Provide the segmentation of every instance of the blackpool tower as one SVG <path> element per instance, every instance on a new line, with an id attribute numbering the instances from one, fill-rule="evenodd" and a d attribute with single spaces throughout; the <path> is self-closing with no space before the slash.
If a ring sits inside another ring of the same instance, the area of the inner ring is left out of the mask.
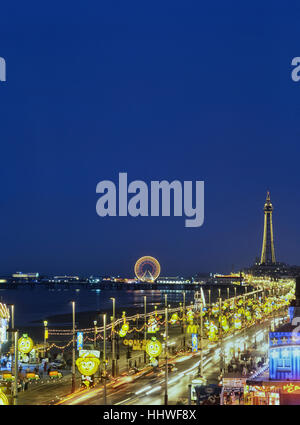
<path id="1" fill-rule="evenodd" d="M 263 240 L 261 258 L 260 264 L 276 264 L 274 245 L 273 229 L 272 218 L 273 206 L 270 200 L 270 194 L 268 191 L 266 201 L 264 207 L 264 227 Z"/>

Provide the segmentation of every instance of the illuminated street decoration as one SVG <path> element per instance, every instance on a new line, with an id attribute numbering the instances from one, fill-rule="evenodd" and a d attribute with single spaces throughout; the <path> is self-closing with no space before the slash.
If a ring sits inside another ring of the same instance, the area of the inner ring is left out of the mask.
<path id="1" fill-rule="evenodd" d="M 150 363 L 153 367 L 157 367 L 158 365 L 158 361 L 155 357 L 151 357 L 150 359 Z"/>
<path id="2" fill-rule="evenodd" d="M 98 350 L 80 350 L 79 353 L 79 357 L 85 357 L 89 356 L 98 358 L 99 360 L 100 356 L 100 351 Z"/>
<path id="3" fill-rule="evenodd" d="M 215 316 L 217 316 L 219 312 L 219 306 L 218 305 L 214 305 L 212 308 L 212 314 Z"/>
<path id="4" fill-rule="evenodd" d="M 0 389 L 0 405 L 9 405 L 9 402 L 7 397 Z"/>
<path id="5" fill-rule="evenodd" d="M 160 328 L 157 321 L 155 317 L 151 316 L 150 317 L 148 320 L 148 325 L 147 332 L 150 333 L 156 333 Z"/>
<path id="6" fill-rule="evenodd" d="M 151 340 L 147 342 L 146 347 L 146 352 L 150 357 L 157 357 L 161 354 L 162 350 L 162 344 L 154 337 L 153 336 Z"/>
<path id="7" fill-rule="evenodd" d="M 260 311 L 258 310 L 255 311 L 255 316 L 258 320 L 262 318 L 262 315 Z"/>
<path id="8" fill-rule="evenodd" d="M 246 311 L 245 314 L 246 319 L 249 321 L 251 321 L 251 315 L 249 311 Z"/>
<path id="9" fill-rule="evenodd" d="M 216 341 L 218 339 L 217 336 L 218 329 L 216 325 L 215 325 L 213 321 L 211 323 L 210 321 L 208 332 L 208 339 L 211 341 Z"/>
<path id="10" fill-rule="evenodd" d="M 25 334 L 18 340 L 18 350 L 22 353 L 28 354 L 33 348 L 33 346 L 34 344 L 32 339 Z"/>
<path id="11" fill-rule="evenodd" d="M 137 261 L 135 265 L 134 270 L 136 276 L 139 281 L 152 283 L 153 282 L 159 277 L 161 268 L 159 262 L 153 257 L 149 256 L 146 256 L 142 257 Z"/>
<path id="12" fill-rule="evenodd" d="M 179 320 L 178 315 L 177 313 L 173 313 L 171 317 L 170 322 L 172 324 L 174 324 Z"/>
<path id="13" fill-rule="evenodd" d="M 187 321 L 192 324 L 193 323 L 194 315 L 193 311 L 190 309 L 189 308 L 186 315 L 187 317 Z"/>
<path id="14" fill-rule="evenodd" d="M 141 351 L 146 349 L 147 340 L 145 339 L 141 340 L 133 339 L 124 339 L 123 342 L 124 345 L 132 347 L 133 350 L 137 351 Z"/>
<path id="15" fill-rule="evenodd" d="M 8 372 L 7 373 L 3 373 L 2 376 L 3 380 L 9 382 L 13 381 L 14 379 L 14 375 L 13 377 L 12 373 Z"/>
<path id="16" fill-rule="evenodd" d="M 192 352 L 197 352 L 198 348 L 198 335 L 196 334 L 192 334 Z"/>
<path id="17" fill-rule="evenodd" d="M 235 315 L 234 321 L 234 325 L 235 329 L 241 329 L 242 325 L 242 323 L 240 317 L 237 315 Z"/>
<path id="18" fill-rule="evenodd" d="M 119 336 L 121 337 L 125 337 L 129 329 L 129 325 L 127 321 L 126 320 L 126 316 L 124 311 L 122 315 L 123 320 L 123 324 L 119 332 Z"/>
<path id="19" fill-rule="evenodd" d="M 223 315 L 221 318 L 220 322 L 221 320 L 221 324 L 222 328 L 225 332 L 228 332 L 229 328 L 229 325 L 228 325 L 226 316 Z"/>
<path id="20" fill-rule="evenodd" d="M 81 374 L 86 376 L 90 376 L 96 373 L 100 364 L 100 360 L 92 354 L 90 353 L 86 355 L 84 355 L 76 360 L 76 364 L 78 369 Z"/>
<path id="21" fill-rule="evenodd" d="M 82 349 L 83 347 L 83 332 L 77 332 L 77 349 L 78 351 Z"/>
<path id="22" fill-rule="evenodd" d="M 9 310 L 7 306 L 5 304 L 1 303 L 0 304 L 0 346 L 6 342 L 7 342 L 7 330 L 10 317 Z"/>

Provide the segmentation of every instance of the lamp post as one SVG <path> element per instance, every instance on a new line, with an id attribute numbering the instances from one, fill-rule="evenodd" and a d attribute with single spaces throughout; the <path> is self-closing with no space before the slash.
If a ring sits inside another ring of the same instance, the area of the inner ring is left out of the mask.
<path id="1" fill-rule="evenodd" d="M 15 380 L 14 378 L 13 397 L 13 404 L 16 405 L 18 404 L 18 330 L 13 330 L 14 332 L 14 374 Z"/>
<path id="2" fill-rule="evenodd" d="M 147 338 L 147 328 L 146 324 L 147 325 L 146 315 L 147 307 L 146 309 L 147 298 L 148 297 L 144 296 L 144 339 L 146 342 Z M 146 351 L 144 351 L 144 362 L 146 365 Z"/>
<path id="3" fill-rule="evenodd" d="M 103 391 L 104 399 L 104 405 L 108 404 L 107 403 L 106 396 L 107 398 L 106 391 L 106 314 L 103 314 L 103 326 L 104 330 L 103 337 L 103 354 L 104 372 L 104 393 Z"/>
<path id="4" fill-rule="evenodd" d="M 14 329 L 14 305 L 12 304 L 7 305 L 10 306 L 11 310 L 11 329 L 15 330 Z M 14 349 L 14 334 L 12 333 L 10 338 L 11 344 L 11 359 L 13 359 Z M 11 371 L 13 374 L 13 361 L 11 361 Z"/>
<path id="5" fill-rule="evenodd" d="M 246 311 L 246 297 L 247 296 L 243 295 L 243 308 L 244 312 L 243 317 L 243 329 L 244 345 L 244 352 L 246 352 L 246 313 L 245 315 Z"/>
<path id="6" fill-rule="evenodd" d="M 14 305 L 10 305 L 11 307 L 11 326 L 13 330 L 14 328 L 14 310 L 15 312 L 14 307 Z"/>
<path id="7" fill-rule="evenodd" d="M 48 322 L 46 320 L 42 323 L 44 323 L 44 359 L 46 356 L 46 347 L 48 336 L 48 326 L 47 328 Z"/>
<path id="8" fill-rule="evenodd" d="M 201 379 L 203 376 L 203 314 L 202 316 L 203 307 L 202 300 L 200 303 L 200 373 Z"/>
<path id="9" fill-rule="evenodd" d="M 168 405 L 168 314 L 167 297 L 167 293 L 165 296 L 165 385 L 164 404 L 167 405 Z"/>
<path id="10" fill-rule="evenodd" d="M 115 298 L 113 297 L 109 298 L 112 300 L 113 306 L 112 326 L 112 375 L 114 378 L 117 374 L 117 363 L 115 353 Z"/>
<path id="11" fill-rule="evenodd" d="M 219 299 L 219 322 L 220 340 L 220 369 L 221 375 L 223 374 L 224 370 L 224 360 L 223 345 L 223 341 L 222 322 L 221 323 L 222 316 L 222 300 L 220 296 Z"/>
<path id="12" fill-rule="evenodd" d="M 209 289 L 208 292 L 208 316 L 209 322 L 210 324 L 211 314 L 211 289 Z"/>
<path id="13" fill-rule="evenodd" d="M 185 331 L 186 329 L 186 294 L 184 290 L 183 295 L 183 334 L 183 347 L 185 351 L 186 341 Z"/>
<path id="14" fill-rule="evenodd" d="M 96 320 L 92 323 L 94 323 L 94 349 L 96 349 L 97 339 L 97 322 Z"/>
<path id="15" fill-rule="evenodd" d="M 75 391 L 76 384 L 75 371 L 75 303 L 76 302 L 72 301 L 72 325 L 73 323 L 72 332 L 72 337 L 73 335 L 72 342 L 72 383 L 71 392 L 74 393 Z"/>

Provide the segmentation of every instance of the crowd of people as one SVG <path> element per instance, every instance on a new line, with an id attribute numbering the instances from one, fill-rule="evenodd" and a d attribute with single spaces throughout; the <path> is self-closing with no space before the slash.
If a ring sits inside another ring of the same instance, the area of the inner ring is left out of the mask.
<path id="1" fill-rule="evenodd" d="M 256 361 L 253 357 L 249 356 L 246 361 L 246 359 L 240 359 L 242 358 L 236 359 L 232 359 L 229 363 L 227 367 L 227 372 L 230 373 L 235 373 L 235 372 L 240 374 L 243 376 L 248 376 L 255 372 L 258 369 L 262 367 L 265 363 L 265 359 L 263 356 L 260 361 Z"/>

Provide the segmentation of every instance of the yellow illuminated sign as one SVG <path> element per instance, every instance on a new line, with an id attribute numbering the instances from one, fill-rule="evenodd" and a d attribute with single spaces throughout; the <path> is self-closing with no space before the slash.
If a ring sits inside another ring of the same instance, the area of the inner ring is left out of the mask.
<path id="1" fill-rule="evenodd" d="M 33 341 L 30 337 L 26 336 L 22 336 L 24 337 L 19 338 L 18 343 L 18 350 L 23 353 L 26 354 L 30 352 L 33 348 Z"/>
<path id="2" fill-rule="evenodd" d="M 154 339 L 153 341 L 153 339 L 149 341 L 148 342 L 146 345 L 146 352 L 149 356 L 154 358 L 159 356 L 161 354 L 162 350 L 162 345 L 159 340 Z"/>
<path id="3" fill-rule="evenodd" d="M 173 313 L 171 317 L 170 322 L 172 324 L 174 324 L 179 320 L 178 315 L 177 313 Z"/>
<path id="4" fill-rule="evenodd" d="M 193 334 L 197 333 L 198 329 L 198 325 L 188 325 L 187 329 L 187 333 L 192 334 Z"/>
<path id="5" fill-rule="evenodd" d="M 123 342 L 124 346 L 125 345 L 131 346 L 133 350 L 137 350 L 137 351 L 141 350 L 145 350 L 146 344 L 147 344 L 147 340 L 143 339 L 144 340 L 128 339 L 124 339 Z"/>
<path id="6" fill-rule="evenodd" d="M 289 383 L 291 384 L 283 385 L 283 391 L 287 393 L 295 393 L 295 392 L 299 393 L 300 391 L 300 386 L 298 385 L 296 385 L 292 383 Z"/>
<path id="7" fill-rule="evenodd" d="M 100 360 L 93 355 L 89 354 L 83 357 L 79 357 L 76 361 L 76 364 L 79 371 L 82 375 L 89 376 L 95 374 L 100 364 Z"/>

